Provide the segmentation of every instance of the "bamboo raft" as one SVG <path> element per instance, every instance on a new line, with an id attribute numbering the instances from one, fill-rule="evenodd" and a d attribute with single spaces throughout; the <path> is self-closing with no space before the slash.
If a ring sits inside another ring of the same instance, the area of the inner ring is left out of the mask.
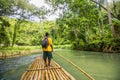
<path id="1" fill-rule="evenodd" d="M 43 57 L 37 57 L 33 62 L 28 68 L 22 75 L 20 80 L 75 80 L 75 78 L 73 77 L 66 71 L 58 64 L 54 61 L 52 59 L 51 64 L 51 66 L 50 67 L 46 67 L 44 66 L 44 62 L 42 58 Z"/>

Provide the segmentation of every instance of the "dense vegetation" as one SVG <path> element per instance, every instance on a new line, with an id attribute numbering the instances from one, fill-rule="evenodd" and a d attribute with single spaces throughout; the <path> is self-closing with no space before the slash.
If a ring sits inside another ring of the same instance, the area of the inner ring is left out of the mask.
<path id="1" fill-rule="evenodd" d="M 9 2 L 11 4 L 7 4 L 9 0 L 2 0 L 0 3 L 0 44 L 1 48 L 6 47 L 18 45 L 19 46 L 39 46 L 43 37 L 45 32 L 50 32 L 51 36 L 53 39 L 54 45 L 67 45 L 63 48 L 71 46 L 72 49 L 85 50 L 101 51 L 106 52 L 120 52 L 120 1 L 118 0 L 113 0 L 113 1 L 110 5 L 110 12 L 107 6 L 106 5 L 105 0 L 97 0 L 99 1 L 91 0 L 46 0 L 47 3 L 53 7 L 53 10 L 49 11 L 45 9 L 41 8 L 41 9 L 36 8 L 34 5 L 28 3 L 27 4 L 28 0 L 20 0 L 22 1 L 16 0 L 10 0 L 14 2 L 13 3 Z M 61 13 L 60 11 L 59 16 L 59 18 L 54 21 L 47 21 L 44 16 L 49 12 L 53 11 L 57 11 L 58 10 L 63 12 Z M 37 16 L 40 20 L 40 22 L 30 21 L 31 16 Z M 10 16 L 14 16 L 15 15 L 20 16 L 17 18 L 10 18 Z M 29 5 L 27 6 L 24 5 Z"/>

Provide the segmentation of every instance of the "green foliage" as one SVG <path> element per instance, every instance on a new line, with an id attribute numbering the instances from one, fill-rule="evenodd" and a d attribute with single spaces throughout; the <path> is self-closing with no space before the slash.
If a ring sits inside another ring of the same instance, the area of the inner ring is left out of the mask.
<path id="1" fill-rule="evenodd" d="M 3 45 L 7 43 L 9 45 L 11 45 L 11 42 L 13 47 L 16 42 L 20 43 L 19 42 L 18 40 L 17 42 L 18 38 L 19 30 L 21 26 L 21 24 L 23 24 L 27 22 L 26 20 L 32 18 L 29 16 L 36 16 L 40 18 L 38 19 L 42 19 L 43 17 L 47 12 L 48 11 L 43 8 L 39 9 L 33 5 L 30 4 L 28 0 L 1 0 L 0 3 L 0 27 L 1 31 L 0 29 L 0 37 L 2 33 L 2 38 L 5 40 L 0 40 L 0 44 L 4 44 Z M 12 25 L 12 31 L 7 30 L 9 31 L 7 31 L 5 28 L 4 30 L 2 29 L 1 30 L 1 26 L 2 28 L 8 26 L 11 26 L 8 24 L 11 24 L 9 23 L 13 21 L 7 21 L 7 19 L 5 19 L 1 18 L 5 16 L 15 16 L 19 19 L 16 19 L 15 23 L 14 21 L 14 25 Z M 28 41 L 27 45 L 30 45 Z M 25 43 L 21 42 L 23 43 L 21 44 L 27 44 Z M 19 39 L 22 41 L 24 40 Z M 6 39 L 7 41 L 7 42 L 5 41 Z M 18 16 L 20 17 L 17 17 Z"/>
<path id="2" fill-rule="evenodd" d="M 111 21 L 113 21 L 113 25 L 115 32 L 115 34 L 116 38 L 120 38 L 120 20 L 119 20 L 115 18 Z"/>
<path id="3" fill-rule="evenodd" d="M 91 42 L 86 45 L 86 50 L 89 50 L 100 51 L 104 43 L 105 42 L 103 42 L 100 40 L 95 40 Z"/>
<path id="4" fill-rule="evenodd" d="M 1 0 L 0 3 L 0 16 L 12 14 L 12 9 L 14 2 L 13 0 L 12 1 L 10 0 Z"/>
<path id="5" fill-rule="evenodd" d="M 111 46 L 115 48 L 116 47 L 118 47 L 120 43 L 120 39 L 118 38 L 114 39 L 116 38 L 106 38 L 108 37 L 104 38 L 101 40 L 99 39 L 92 41 L 85 46 L 85 50 L 99 51 L 103 51 L 105 47 L 108 47 L 106 46 L 110 47 L 111 47 Z M 118 50 L 119 52 L 119 49 Z"/>
<path id="6" fill-rule="evenodd" d="M 72 49 L 83 50 L 85 46 L 85 42 L 81 39 L 76 39 L 76 40 L 72 42 Z"/>
<path id="7" fill-rule="evenodd" d="M 120 19 L 120 1 L 119 0 L 115 0 L 115 3 L 111 4 L 110 8 L 111 6 L 111 10 L 114 14 L 116 19 L 117 18 L 119 21 Z"/>
<path id="8" fill-rule="evenodd" d="M 12 47 L 0 47 L 1 50 L 30 50 L 41 49 L 41 46 L 16 46 Z"/>
<path id="9" fill-rule="evenodd" d="M 113 25 L 120 26 L 120 20 L 119 20 L 115 18 L 113 18 L 112 22 L 113 20 Z"/>
<path id="10" fill-rule="evenodd" d="M 14 43 L 16 44 L 14 45 L 25 46 L 31 46 L 29 45 L 34 46 L 39 45 L 39 47 L 46 31 L 50 33 L 52 38 L 53 38 L 53 43 L 57 37 L 59 37 L 57 33 L 57 29 L 56 25 L 54 21 L 43 21 L 42 23 L 36 22 L 31 22 L 24 20 L 18 20 L 10 18 L 5 18 L 5 22 L 7 20 L 10 25 L 9 27 L 5 27 L 1 26 L 0 29 L 1 27 L 0 31 L 1 31 L 0 35 L 1 33 L 0 37 L 2 37 L 0 41 L 1 46 L 11 46 L 13 43 L 13 38 L 15 37 Z M 55 43 L 59 44 L 58 42 Z M 62 42 L 61 43 L 62 45 Z"/>
<path id="11" fill-rule="evenodd" d="M 64 12 L 63 13 L 62 15 L 61 12 L 59 18 L 55 21 L 49 21 L 45 20 L 40 22 L 41 23 L 36 22 L 32 22 L 25 20 L 28 19 L 30 15 L 38 16 L 40 20 L 44 19 L 44 15 L 47 14 L 47 10 L 46 10 L 43 8 L 39 9 L 34 6 L 30 5 L 24 0 L 18 1 L 20 0 L 15 0 L 13 4 L 12 5 L 6 4 L 8 3 L 3 4 L 4 6 L 0 7 L 1 9 L 5 10 L 5 8 L 4 7 L 6 6 L 6 10 L 8 10 L 8 12 L 0 15 L 12 15 L 12 13 L 9 13 L 12 8 L 11 7 L 12 6 L 18 6 L 14 9 L 21 9 L 20 16 L 19 14 L 20 18 L 18 19 L 12 19 L 7 17 L 7 18 L 0 17 L 0 37 L 2 37 L 0 41 L 0 45 L 3 46 L 7 45 L 8 46 L 14 45 L 29 46 L 34 46 L 39 45 L 39 47 L 44 36 L 45 32 L 49 32 L 53 40 L 53 44 L 55 44 L 55 48 L 70 48 L 70 46 L 65 46 L 68 45 L 72 45 L 72 49 L 87 50 L 94 50 L 99 51 L 103 49 L 106 45 L 110 45 L 114 46 L 117 45 L 118 47 L 117 43 L 119 43 L 119 39 L 112 39 L 111 32 L 108 24 L 108 20 L 107 13 L 100 9 L 100 6 L 99 6 L 91 2 L 91 0 L 50 0 L 52 1 L 46 0 L 48 3 L 52 3 L 54 11 L 55 11 L 58 9 Z M 117 7 L 117 13 L 116 18 L 113 19 L 113 23 L 115 31 L 117 31 L 116 34 L 119 34 L 120 31 L 119 30 L 120 22 L 118 18 L 119 14 L 119 7 Z M 99 1 L 103 4 L 105 2 L 102 0 Z M 4 0 L 3 0 L 0 2 L 1 6 L 2 4 L 1 2 L 4 2 Z M 26 15 L 27 11 L 29 13 Z M 10 7 L 9 9 L 7 6 L 8 6 Z M 118 4 L 117 4 L 118 6 L 120 5 Z"/>
<path id="12" fill-rule="evenodd" d="M 56 49 L 71 49 L 71 45 L 70 44 L 66 45 L 65 44 L 63 45 L 55 45 L 53 46 L 55 50 Z"/>
<path id="13" fill-rule="evenodd" d="M 89 1 L 81 0 L 77 0 L 73 1 L 72 0 L 68 1 L 65 1 L 67 5 L 68 8 L 64 11 L 63 12 L 63 13 L 59 19 L 57 19 L 56 23 L 60 26 L 60 30 L 66 34 L 68 35 L 67 39 L 69 39 L 72 44 L 72 48 L 75 49 L 84 49 L 88 50 L 92 49 L 98 51 L 102 50 L 105 45 L 113 45 L 116 43 L 112 42 L 111 41 L 111 34 L 110 29 L 108 25 L 108 19 L 107 14 L 96 6 L 97 5 L 92 3 L 88 0 Z M 61 4 L 63 2 L 56 0 L 54 1 L 58 1 L 58 8 L 60 3 Z M 103 1 L 102 1 L 103 4 L 105 2 Z M 114 23 L 116 24 L 116 20 Z M 100 0 L 100 4 L 101 3 L 101 0 Z M 99 22 L 97 21 L 100 20 Z M 117 23 L 118 25 L 118 20 Z M 53 0 L 52 2 L 54 2 Z M 64 32 L 65 31 L 67 32 Z M 62 43 L 62 40 L 61 41 Z"/>
<path id="14" fill-rule="evenodd" d="M 64 32 L 63 34 L 64 34 L 68 35 L 67 36 L 67 40 L 68 38 L 72 44 L 72 46 L 74 49 L 83 48 L 84 48 L 84 47 L 86 43 L 87 42 L 88 42 L 89 35 L 92 35 L 89 33 L 93 32 L 96 32 L 96 29 L 95 31 L 93 30 L 97 28 L 96 27 L 97 24 L 96 24 L 98 16 L 99 15 L 95 15 L 98 13 L 97 8 L 94 4 L 90 3 L 88 2 L 90 1 L 80 0 L 82 1 L 78 0 L 77 0 L 75 1 L 69 1 L 69 2 L 66 1 L 67 4 L 68 2 L 69 9 L 69 10 L 64 11 L 62 16 L 60 17 L 62 18 L 57 19 L 56 23 L 59 25 L 60 31 Z M 66 37 L 65 35 L 62 36 L 64 36 Z M 84 3 L 84 7 L 83 5 Z M 62 34 L 61 32 L 61 36 Z"/>
<path id="15" fill-rule="evenodd" d="M 119 38 L 112 38 L 108 39 L 110 38 L 106 38 L 103 40 L 105 43 L 105 45 L 118 46 L 119 46 L 120 40 Z"/>
<path id="16" fill-rule="evenodd" d="M 25 18 L 25 17 L 32 14 L 34 10 L 38 9 L 34 6 L 28 3 L 28 0 L 1 0 L 0 3 L 0 8 L 1 12 L 0 10 L 0 16 L 7 16 L 11 15 L 9 16 L 14 15 L 18 15 L 23 18 Z M 26 14 L 24 14 L 25 12 Z M 27 12 L 28 12 L 29 13 L 27 13 Z M 30 13 L 31 11 L 31 14 Z"/>
<path id="17" fill-rule="evenodd" d="M 10 36 L 8 31 L 6 30 L 9 29 L 10 25 L 8 20 L 6 20 L 8 19 L 4 17 L 0 17 L 0 44 L 3 43 L 7 46 L 9 46 L 10 40 L 9 36 Z"/>
<path id="18" fill-rule="evenodd" d="M 5 17 L 0 17 L 0 24 L 2 28 L 4 26 L 9 27 L 10 26 L 9 22 L 5 19 L 3 18 Z"/>

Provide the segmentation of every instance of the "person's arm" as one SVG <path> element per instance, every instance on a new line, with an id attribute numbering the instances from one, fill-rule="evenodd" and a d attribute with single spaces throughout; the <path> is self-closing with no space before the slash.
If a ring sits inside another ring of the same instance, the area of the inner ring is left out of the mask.
<path id="1" fill-rule="evenodd" d="M 53 51 L 53 47 L 54 46 L 50 45 L 52 49 L 52 53 Z"/>

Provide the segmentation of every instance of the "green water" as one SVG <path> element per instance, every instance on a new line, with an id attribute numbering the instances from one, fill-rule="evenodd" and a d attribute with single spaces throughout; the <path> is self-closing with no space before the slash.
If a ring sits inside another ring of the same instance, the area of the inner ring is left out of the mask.
<path id="1" fill-rule="evenodd" d="M 94 80 L 120 80 L 120 54 L 103 53 L 99 52 L 92 52 L 82 51 L 66 50 L 57 50 L 56 53 L 61 55 L 65 57 L 81 68 L 89 74 L 94 78 L 96 79 Z M 90 80 L 82 73 L 69 63 L 64 60 L 55 54 L 54 55 L 54 60 L 55 60 L 62 66 L 72 75 L 78 80 Z"/>
<path id="2" fill-rule="evenodd" d="M 17 57 L 5 59 L 1 59 L 0 62 L 0 80 L 20 80 L 21 75 L 26 71 L 29 65 L 33 62 L 36 57 L 41 55 L 41 53 L 36 53 L 32 54 L 24 56 Z"/>
<path id="3" fill-rule="evenodd" d="M 67 62 L 57 55 L 55 54 L 59 54 L 65 57 L 81 68 L 89 74 L 96 80 L 120 80 L 120 54 L 116 54 L 96 52 L 79 51 L 71 50 L 65 50 L 61 49 L 63 50 L 55 50 L 53 54 L 53 59 L 58 63 L 73 76 L 77 79 L 75 80 L 89 80 L 86 76 L 69 63 Z M 41 53 L 34 53 L 34 54 L 23 56 L 17 57 L 6 59 L 0 60 L 0 80 L 19 80 L 22 74 L 28 67 L 36 57 L 41 55 Z"/>

